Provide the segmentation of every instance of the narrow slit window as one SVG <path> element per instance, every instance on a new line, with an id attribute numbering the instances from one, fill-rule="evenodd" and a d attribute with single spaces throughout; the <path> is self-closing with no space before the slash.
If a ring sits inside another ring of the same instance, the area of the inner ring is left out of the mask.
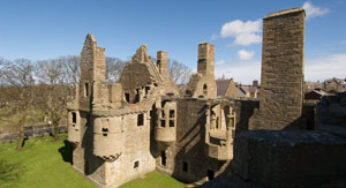
<path id="1" fill-rule="evenodd" d="M 161 151 L 161 165 L 166 166 L 166 161 L 167 157 L 166 156 L 166 152 L 165 151 Z"/>
<path id="2" fill-rule="evenodd" d="M 130 102 L 130 95 L 127 91 L 125 94 L 125 98 L 128 103 Z"/>
<path id="3" fill-rule="evenodd" d="M 138 114 L 137 119 L 137 126 L 143 126 L 144 124 L 144 114 Z"/>
<path id="4" fill-rule="evenodd" d="M 72 112 L 72 123 L 74 123 L 74 125 L 77 121 L 77 117 L 76 112 Z"/>
<path id="5" fill-rule="evenodd" d="M 89 96 L 89 84 L 87 81 L 84 86 L 84 93 L 85 97 Z"/>

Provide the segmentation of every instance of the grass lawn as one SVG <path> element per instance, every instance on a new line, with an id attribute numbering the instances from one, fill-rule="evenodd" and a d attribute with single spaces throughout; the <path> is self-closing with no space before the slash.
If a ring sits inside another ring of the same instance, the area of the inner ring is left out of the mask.
<path id="1" fill-rule="evenodd" d="M 52 188 L 60 188 L 64 187 L 68 188 L 75 187 L 81 187 L 86 188 L 91 187 L 95 187 L 94 184 L 87 180 L 81 175 L 74 170 L 69 162 L 70 160 L 68 153 L 70 150 L 63 140 L 66 139 L 66 135 L 61 135 L 63 141 L 53 142 L 52 138 L 48 136 L 38 138 L 34 138 L 27 140 L 24 146 L 23 151 L 19 152 L 15 151 L 16 143 L 12 143 L 0 144 L 0 188 L 24 187 L 27 188 L 33 187 Z M 121 188 L 132 187 L 183 187 L 183 184 L 171 177 L 155 171 L 148 174 L 145 179 L 137 179 L 129 182 L 120 187 L 123 187 Z M 8 170 L 8 173 L 3 171 Z"/>

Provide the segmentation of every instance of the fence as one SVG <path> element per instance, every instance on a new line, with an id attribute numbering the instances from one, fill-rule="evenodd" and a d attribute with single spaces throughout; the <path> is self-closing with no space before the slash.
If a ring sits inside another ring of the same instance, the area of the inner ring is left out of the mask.
<path id="1" fill-rule="evenodd" d="M 54 129 L 51 125 L 47 124 L 38 124 L 36 125 L 26 126 L 24 129 L 24 134 L 25 138 L 36 137 L 53 134 L 54 130 Z M 19 135 L 19 127 L 14 125 L 10 125 L 12 126 L 5 126 L 0 128 L 0 143 L 13 141 L 18 139 Z M 67 131 L 67 126 L 59 126 L 58 129 L 59 133 L 66 133 Z"/>

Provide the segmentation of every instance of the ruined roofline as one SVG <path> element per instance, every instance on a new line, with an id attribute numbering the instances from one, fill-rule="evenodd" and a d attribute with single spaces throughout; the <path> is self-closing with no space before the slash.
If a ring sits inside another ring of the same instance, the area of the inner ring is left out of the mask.
<path id="1" fill-rule="evenodd" d="M 198 45 L 201 45 L 208 44 L 212 46 L 214 46 L 214 45 L 206 41 L 201 41 L 201 43 L 200 41 Z"/>
<path id="2" fill-rule="evenodd" d="M 168 53 L 168 52 L 164 50 L 161 50 L 157 51 L 157 53 Z"/>
<path id="3" fill-rule="evenodd" d="M 293 14 L 301 13 L 302 12 L 303 12 L 305 16 L 306 14 L 304 9 L 300 7 L 296 7 L 296 8 L 287 9 L 283 10 L 270 13 L 263 17 L 263 20 L 270 19 L 274 18 L 288 15 Z"/>
<path id="4" fill-rule="evenodd" d="M 84 43 L 84 47 L 86 44 L 86 43 L 90 42 L 94 45 L 96 45 L 94 46 L 101 50 L 105 51 L 105 48 L 103 47 L 98 46 L 97 43 L 96 39 L 92 33 L 88 33 L 86 36 Z"/>

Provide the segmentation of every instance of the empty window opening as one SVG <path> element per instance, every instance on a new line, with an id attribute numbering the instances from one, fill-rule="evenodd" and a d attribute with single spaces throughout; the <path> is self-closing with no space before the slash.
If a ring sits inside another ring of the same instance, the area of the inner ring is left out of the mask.
<path id="1" fill-rule="evenodd" d="M 207 84 L 204 84 L 203 87 L 203 94 L 206 95 L 207 95 L 208 91 L 207 92 L 208 87 L 207 89 Z"/>
<path id="2" fill-rule="evenodd" d="M 84 86 L 84 95 L 85 97 L 89 96 L 89 84 L 87 81 Z"/>
<path id="3" fill-rule="evenodd" d="M 174 118 L 175 116 L 175 110 L 170 110 L 169 112 L 169 116 L 170 118 Z"/>
<path id="4" fill-rule="evenodd" d="M 161 165 L 166 166 L 166 158 L 167 160 L 166 156 L 166 152 L 165 151 L 161 151 Z"/>
<path id="5" fill-rule="evenodd" d="M 130 101 L 130 95 L 127 91 L 125 94 L 126 101 L 129 103 Z"/>
<path id="6" fill-rule="evenodd" d="M 174 120 L 169 120 L 169 125 L 170 127 L 174 127 Z"/>
<path id="7" fill-rule="evenodd" d="M 159 60 L 157 60 L 157 66 L 160 67 L 161 67 L 161 61 Z"/>
<path id="8" fill-rule="evenodd" d="M 108 128 L 102 128 L 102 130 L 103 136 L 107 136 L 108 134 Z"/>
<path id="9" fill-rule="evenodd" d="M 183 170 L 184 172 L 188 172 L 188 163 L 184 161 L 183 164 Z"/>
<path id="10" fill-rule="evenodd" d="M 147 96 L 149 94 L 150 88 L 151 87 L 147 86 L 145 88 L 145 95 Z"/>
<path id="11" fill-rule="evenodd" d="M 144 114 L 138 114 L 137 119 L 137 126 L 143 126 L 144 124 Z"/>
<path id="12" fill-rule="evenodd" d="M 210 180 L 214 179 L 214 172 L 215 171 L 209 170 L 207 172 L 208 179 Z"/>
<path id="13" fill-rule="evenodd" d="M 139 92 L 140 94 L 139 89 L 136 89 L 135 101 L 133 102 L 135 103 L 139 102 L 140 98 L 140 96 Z"/>
<path id="14" fill-rule="evenodd" d="M 161 127 L 165 127 L 165 120 L 161 120 Z"/>
<path id="15" fill-rule="evenodd" d="M 77 121 L 77 116 L 76 112 L 72 112 L 72 123 L 76 123 Z"/>
<path id="16" fill-rule="evenodd" d="M 191 97 L 192 95 L 192 91 L 190 90 L 186 90 L 185 93 L 187 97 Z"/>
<path id="17" fill-rule="evenodd" d="M 166 93 L 167 96 L 174 96 L 174 93 L 170 92 L 171 93 Z"/>
<path id="18" fill-rule="evenodd" d="M 135 161 L 134 164 L 133 168 L 135 168 L 135 169 L 139 167 L 139 161 Z"/>
<path id="19" fill-rule="evenodd" d="M 161 110 L 161 117 L 164 118 L 165 116 L 165 111 L 163 110 Z"/>

